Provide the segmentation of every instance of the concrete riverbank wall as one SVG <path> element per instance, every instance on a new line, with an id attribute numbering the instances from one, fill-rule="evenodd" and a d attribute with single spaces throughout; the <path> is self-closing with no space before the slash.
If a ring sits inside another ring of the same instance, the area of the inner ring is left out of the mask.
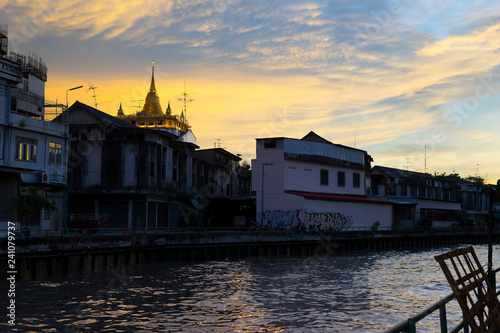
<path id="1" fill-rule="evenodd" d="M 350 251 L 374 251 L 404 249 L 417 249 L 464 244 L 488 244 L 489 236 L 485 230 L 473 231 L 440 232 L 432 231 L 407 233 L 357 232 L 327 233 L 259 232 L 243 231 L 224 232 L 156 233 L 112 235 L 77 235 L 54 238 L 39 238 L 16 240 L 15 248 L 15 265 L 18 280 L 27 280 L 31 279 L 42 280 L 56 275 L 78 273 L 82 271 L 99 271 L 116 266 L 158 261 L 197 261 L 251 256 L 272 257 L 337 255 Z M 5 278 L 9 269 L 8 262 L 7 240 L 3 238 L 0 242 L 0 277 Z M 500 243 L 500 234 L 497 230 L 493 236 L 493 243 Z"/>

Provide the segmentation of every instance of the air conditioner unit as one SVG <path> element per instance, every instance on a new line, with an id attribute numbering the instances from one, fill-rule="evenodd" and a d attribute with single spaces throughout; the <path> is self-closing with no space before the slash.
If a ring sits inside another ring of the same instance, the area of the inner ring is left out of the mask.
<path id="1" fill-rule="evenodd" d="M 39 182 L 42 183 L 50 183 L 50 179 L 48 174 L 44 172 L 38 174 Z"/>

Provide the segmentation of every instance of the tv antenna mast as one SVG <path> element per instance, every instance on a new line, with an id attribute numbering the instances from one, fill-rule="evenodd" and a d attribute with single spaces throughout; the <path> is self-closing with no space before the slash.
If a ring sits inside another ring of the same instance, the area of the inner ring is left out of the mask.
<path id="1" fill-rule="evenodd" d="M 221 148 L 221 140 L 220 138 L 216 138 L 214 142 L 214 148 Z"/>
<path id="2" fill-rule="evenodd" d="M 406 170 L 409 171 L 410 167 L 411 165 L 412 167 L 412 163 L 410 162 L 410 158 L 406 158 Z"/>
<path id="3" fill-rule="evenodd" d="M 427 153 L 426 144 L 425 147 L 425 151 L 424 156 L 425 154 L 424 163 L 424 173 L 427 173 Z"/>
<path id="4" fill-rule="evenodd" d="M 87 91 L 88 93 L 91 89 L 93 92 L 93 96 L 95 103 L 95 108 L 97 109 L 98 104 L 97 101 L 95 92 L 95 88 L 96 89 L 98 88 L 96 87 L 91 84 L 90 85 Z"/>
<path id="5" fill-rule="evenodd" d="M 142 109 L 142 103 L 143 99 L 138 99 L 140 100 L 135 100 L 129 101 L 133 103 L 134 102 L 140 102 L 135 106 L 133 107 L 137 108 L 137 110 L 140 110 L 141 107 Z M 139 112 L 141 111 L 137 111 Z"/>
<path id="6" fill-rule="evenodd" d="M 184 103 L 183 104 L 184 117 L 187 118 L 187 103 L 194 101 L 196 100 L 188 98 L 188 95 L 186 91 L 186 81 L 184 81 L 184 91 L 182 95 L 180 95 L 184 97 L 179 97 L 178 100 Z"/>

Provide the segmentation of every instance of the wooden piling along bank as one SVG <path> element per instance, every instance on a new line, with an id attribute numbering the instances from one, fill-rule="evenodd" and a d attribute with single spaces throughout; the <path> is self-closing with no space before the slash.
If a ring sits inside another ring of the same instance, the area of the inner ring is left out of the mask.
<path id="1" fill-rule="evenodd" d="M 63 238 L 53 239 L 34 239 L 19 241 L 16 245 L 16 262 L 17 278 L 21 280 L 41 280 L 64 274 L 78 274 L 84 271 L 101 271 L 117 266 L 150 262 L 181 261 L 195 261 L 216 260 L 237 257 L 278 257 L 340 255 L 347 252 L 420 249 L 465 244 L 486 244 L 489 236 L 484 232 L 473 233 L 402 235 L 367 234 L 360 237 L 342 238 L 327 234 L 310 234 L 243 232 L 231 232 L 229 233 L 220 233 L 152 235 L 127 235 L 108 237 L 94 235 L 72 239 Z M 8 271 L 5 246 L 1 244 L 0 277 L 5 279 Z M 500 234 L 494 233 L 494 243 L 500 242 Z"/>

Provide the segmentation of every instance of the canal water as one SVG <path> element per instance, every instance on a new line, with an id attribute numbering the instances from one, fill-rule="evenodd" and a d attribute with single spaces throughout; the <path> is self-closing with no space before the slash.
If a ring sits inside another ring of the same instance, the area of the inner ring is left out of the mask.
<path id="1" fill-rule="evenodd" d="M 434 257 L 455 248 L 448 247 L 422 251 L 392 251 L 344 254 L 340 256 L 323 256 L 276 258 L 242 258 L 216 261 L 181 263 L 152 263 L 114 268 L 101 272 L 89 272 L 78 275 L 51 278 L 47 281 L 17 281 L 16 286 L 16 327 L 7 326 L 5 315 L 0 324 L 0 331 L 39 332 L 347 332 L 382 332 L 450 293 L 450 289 Z M 437 332 L 438 312 L 429 319 L 417 325 L 417 332 Z M 447 308 L 448 317 L 457 324 L 461 316 L 457 303 L 453 300 Z M 485 266 L 487 262 L 487 246 L 474 246 L 480 260 Z M 494 245 L 494 268 L 500 265 L 500 249 Z M 6 305 L 6 298 L 1 295 L 0 302 L 3 310 Z M 2 282 L 2 293 L 6 295 L 6 284 Z"/>

